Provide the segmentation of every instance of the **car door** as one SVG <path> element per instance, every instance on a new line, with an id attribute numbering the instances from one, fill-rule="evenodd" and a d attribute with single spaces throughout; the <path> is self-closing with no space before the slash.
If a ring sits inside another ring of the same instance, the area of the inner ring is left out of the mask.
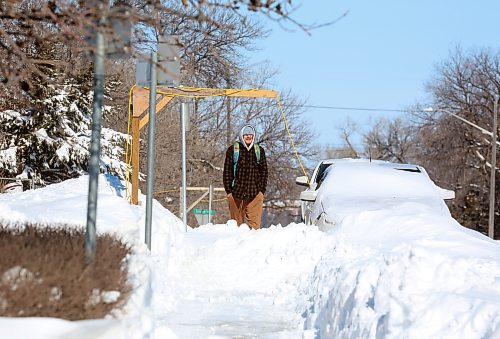
<path id="1" fill-rule="evenodd" d="M 310 185 L 304 192 L 308 192 L 312 193 L 317 191 L 325 177 L 326 171 L 334 162 L 328 161 L 320 161 L 313 172 Z M 301 199 L 301 213 L 303 222 L 308 225 L 312 225 L 311 214 L 314 208 L 315 202 L 315 194 L 307 194 L 308 199 Z M 303 197 L 306 195 L 302 194 L 301 196 Z"/>

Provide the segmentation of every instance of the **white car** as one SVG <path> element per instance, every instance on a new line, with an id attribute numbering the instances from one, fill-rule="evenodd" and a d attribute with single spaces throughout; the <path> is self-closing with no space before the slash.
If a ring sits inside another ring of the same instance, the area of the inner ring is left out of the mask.
<path id="1" fill-rule="evenodd" d="M 306 176 L 297 177 L 296 184 L 308 187 L 300 194 L 302 219 L 305 224 L 316 225 L 324 231 L 331 228 L 350 213 L 361 213 L 366 210 L 375 210 L 391 208 L 397 208 L 398 204 L 407 203 L 415 203 L 424 204 L 437 211 L 449 215 L 449 211 L 443 199 L 453 199 L 455 195 L 453 191 L 443 189 L 435 185 L 423 167 L 411 164 L 400 164 L 382 161 L 363 159 L 327 159 L 319 162 L 315 168 L 309 184 Z"/>
<path id="2" fill-rule="evenodd" d="M 309 182 L 307 176 L 300 176 L 296 178 L 296 184 L 298 185 L 307 187 L 307 189 L 301 193 L 300 197 L 301 201 L 301 213 L 302 221 L 308 225 L 312 224 L 310 219 L 311 211 L 312 206 L 316 198 L 316 193 L 319 188 L 328 168 L 337 160 L 328 159 L 319 162 L 316 166 Z M 310 192 L 312 193 L 305 193 Z"/>

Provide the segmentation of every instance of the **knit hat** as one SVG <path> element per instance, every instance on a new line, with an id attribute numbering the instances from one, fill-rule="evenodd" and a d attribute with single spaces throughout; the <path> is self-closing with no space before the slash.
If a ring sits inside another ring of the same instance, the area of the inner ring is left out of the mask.
<path id="1" fill-rule="evenodd" d="M 255 132 L 252 126 L 250 125 L 246 125 L 242 128 L 241 133 L 242 135 L 251 134 L 251 135 L 255 135 Z"/>

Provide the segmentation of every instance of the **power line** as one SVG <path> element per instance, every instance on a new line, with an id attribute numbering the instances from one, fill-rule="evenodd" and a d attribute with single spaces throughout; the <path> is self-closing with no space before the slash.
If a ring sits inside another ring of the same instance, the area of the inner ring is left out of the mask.
<path id="1" fill-rule="evenodd" d="M 330 106 L 308 105 L 297 105 L 295 106 L 306 108 L 328 109 L 335 110 L 345 110 L 366 111 L 375 111 L 396 112 L 412 112 L 416 110 L 413 110 L 394 109 L 380 108 L 370 108 L 350 107 Z"/>

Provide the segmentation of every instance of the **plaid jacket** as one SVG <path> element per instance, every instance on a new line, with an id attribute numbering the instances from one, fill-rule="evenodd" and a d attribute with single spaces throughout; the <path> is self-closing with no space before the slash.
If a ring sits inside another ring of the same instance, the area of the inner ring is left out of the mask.
<path id="1" fill-rule="evenodd" d="M 233 163 L 234 149 L 234 145 L 232 145 L 227 149 L 224 166 L 223 179 L 224 187 L 227 194 L 232 193 L 235 198 L 245 200 L 251 200 L 260 192 L 265 193 L 267 185 L 268 170 L 267 169 L 267 162 L 264 150 L 261 146 L 260 149 L 260 161 L 258 165 L 257 159 L 253 145 L 249 152 L 245 146 L 240 143 L 239 155 L 236 172 L 236 179 L 233 188 L 232 184 L 234 177 L 234 168 Z"/>

